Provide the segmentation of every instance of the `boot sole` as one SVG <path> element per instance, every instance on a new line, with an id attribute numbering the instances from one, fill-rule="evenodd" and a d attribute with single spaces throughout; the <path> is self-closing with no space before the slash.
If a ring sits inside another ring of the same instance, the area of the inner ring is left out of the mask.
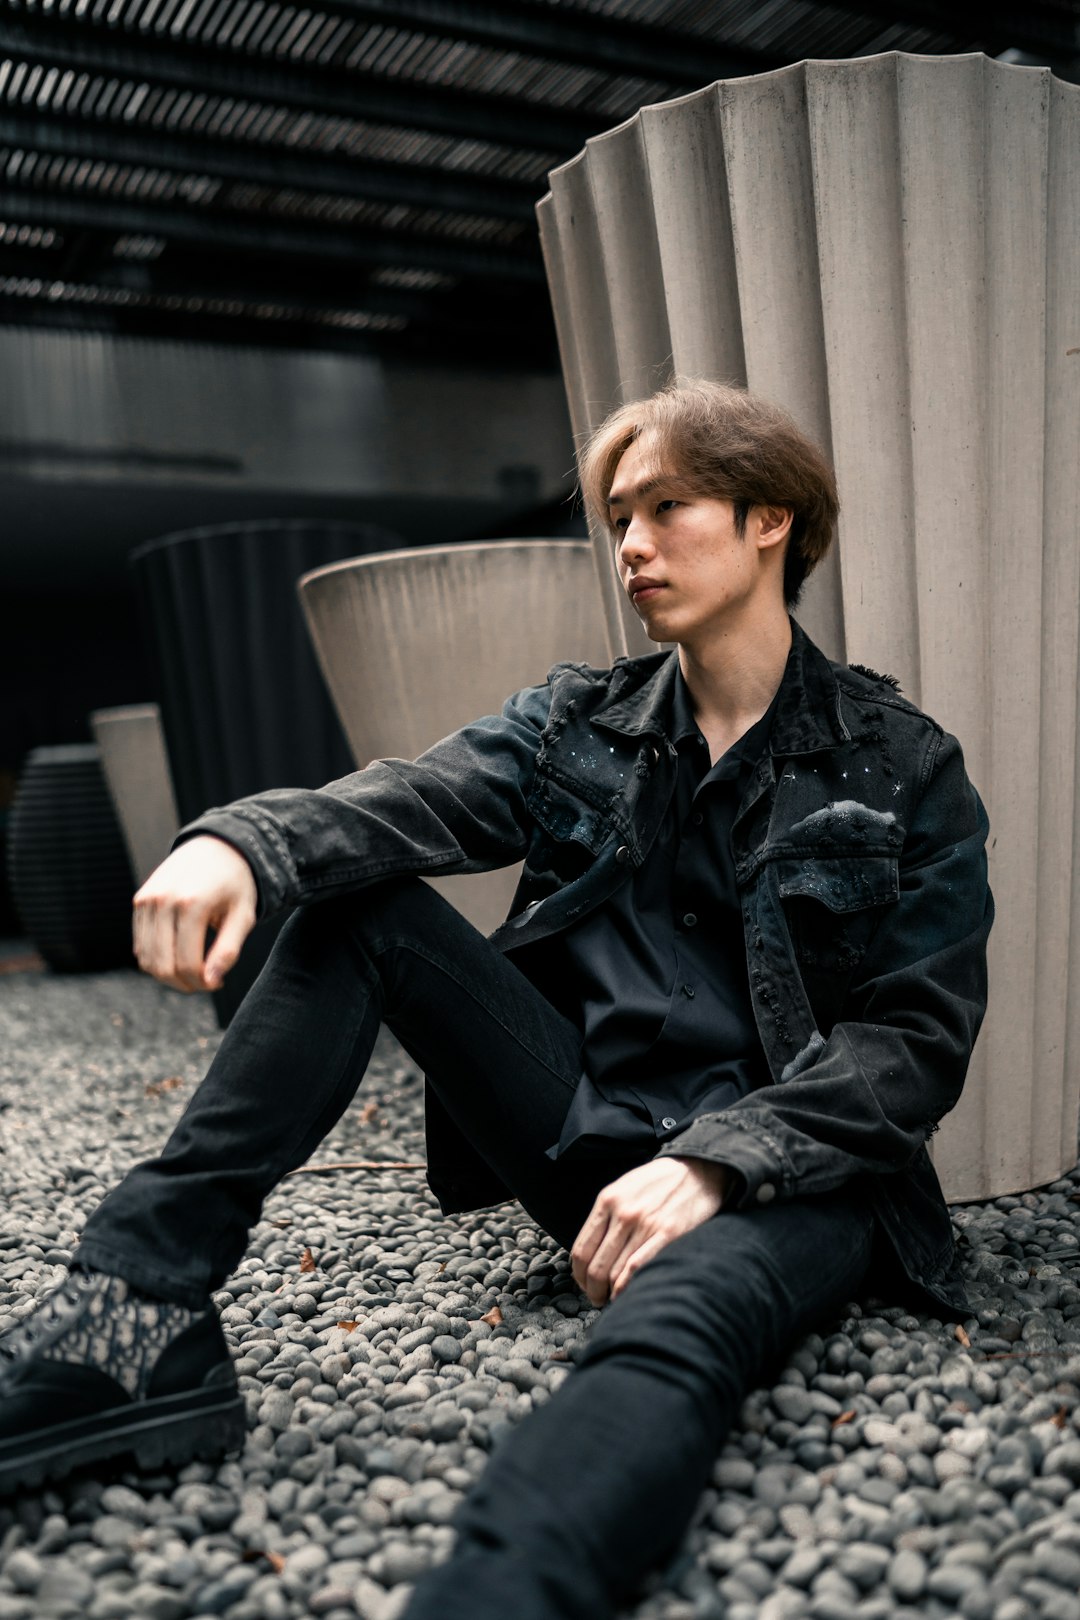
<path id="1" fill-rule="evenodd" d="M 155 1470 L 242 1449 L 246 1436 L 246 1413 L 243 1398 L 235 1390 L 216 1392 L 211 1399 L 188 1392 L 184 1395 L 147 1400 L 0 1443 L 0 1496 L 52 1482 L 88 1465 L 131 1457 L 140 1469 Z"/>

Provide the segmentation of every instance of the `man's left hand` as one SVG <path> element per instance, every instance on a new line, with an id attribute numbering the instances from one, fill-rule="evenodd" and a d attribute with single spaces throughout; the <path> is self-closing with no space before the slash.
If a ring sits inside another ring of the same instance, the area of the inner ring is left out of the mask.
<path id="1" fill-rule="evenodd" d="M 635 1272 L 675 1238 L 709 1220 L 722 1206 L 730 1177 L 726 1168 L 700 1159 L 672 1157 L 658 1158 L 619 1177 L 600 1193 L 571 1250 L 573 1277 L 594 1306 L 618 1295 Z"/>

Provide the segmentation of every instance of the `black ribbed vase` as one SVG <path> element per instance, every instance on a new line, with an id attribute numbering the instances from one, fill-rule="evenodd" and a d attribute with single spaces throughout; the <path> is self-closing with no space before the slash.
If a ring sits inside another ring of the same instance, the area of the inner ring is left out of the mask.
<path id="1" fill-rule="evenodd" d="M 314 656 L 297 595 L 297 580 L 305 572 L 349 557 L 399 548 L 404 542 L 397 534 L 372 525 L 283 521 L 224 525 L 178 533 L 140 547 L 130 554 L 144 611 L 149 651 L 156 664 L 163 724 L 181 823 L 245 795 L 283 786 L 318 787 L 355 769 L 352 758 Z M 226 1025 L 265 961 L 283 918 L 257 927 L 215 1001 L 219 1022 Z"/>
<path id="2" fill-rule="evenodd" d="M 55 969 L 66 972 L 86 972 L 133 966 L 131 935 L 131 901 L 135 883 L 126 848 L 101 767 L 99 748 L 94 744 L 40 747 L 30 752 L 22 770 L 11 812 L 7 856 L 10 889 L 23 927 L 44 959 Z"/>

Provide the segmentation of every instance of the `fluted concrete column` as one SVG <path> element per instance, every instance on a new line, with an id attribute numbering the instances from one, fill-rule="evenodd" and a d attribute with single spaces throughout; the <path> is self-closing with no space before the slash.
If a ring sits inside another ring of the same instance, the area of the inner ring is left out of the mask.
<path id="1" fill-rule="evenodd" d="M 615 405 L 652 389 L 674 372 L 738 381 L 785 405 L 834 458 L 844 504 L 838 549 L 809 582 L 799 618 L 830 654 L 893 672 L 908 695 L 958 735 L 992 818 L 991 873 L 1000 912 L 991 945 L 991 1008 L 963 1101 L 936 1138 L 936 1162 L 952 1198 L 982 1197 L 1047 1182 L 1075 1162 L 1080 1078 L 1080 832 L 1076 813 L 1080 542 L 1080 87 L 978 55 L 937 58 L 891 54 L 853 61 L 815 62 L 718 84 L 672 103 L 646 108 L 555 172 L 539 213 L 573 422 L 582 437 Z M 648 645 L 614 583 L 607 537 L 595 535 L 609 625 L 619 651 Z"/>
<path id="2" fill-rule="evenodd" d="M 89 716 L 92 732 L 100 750 L 105 779 L 121 825 L 137 886 L 141 884 L 168 854 L 179 823 L 159 705 L 150 703 L 94 710 Z"/>
<path id="3" fill-rule="evenodd" d="M 610 658 L 592 550 L 585 541 L 523 540 L 427 547 L 361 557 L 314 570 L 300 580 L 301 600 L 320 664 L 358 767 L 382 757 L 414 758 L 443 737 L 480 716 L 499 712 L 506 697 L 524 686 L 542 683 L 551 665 L 566 658 L 606 666 Z M 492 932 L 506 917 L 520 871 L 520 863 L 499 872 L 434 879 L 434 885 L 484 933 Z"/>

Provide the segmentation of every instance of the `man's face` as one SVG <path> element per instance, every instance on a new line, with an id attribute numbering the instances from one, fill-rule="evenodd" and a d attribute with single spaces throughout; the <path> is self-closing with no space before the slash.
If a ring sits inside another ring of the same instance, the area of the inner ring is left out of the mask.
<path id="1" fill-rule="evenodd" d="M 690 494 L 676 477 L 662 473 L 646 439 L 632 442 L 617 466 L 608 498 L 610 524 L 615 539 L 618 576 L 651 640 L 691 645 L 699 638 L 738 621 L 741 610 L 764 588 L 775 589 L 774 568 L 766 582 L 756 536 L 760 509 L 753 508 L 745 534 L 736 531 L 733 505 L 730 500 Z"/>

